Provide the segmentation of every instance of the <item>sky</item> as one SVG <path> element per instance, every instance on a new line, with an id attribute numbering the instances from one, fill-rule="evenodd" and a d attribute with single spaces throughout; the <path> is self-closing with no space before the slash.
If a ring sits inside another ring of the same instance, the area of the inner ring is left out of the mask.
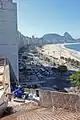
<path id="1" fill-rule="evenodd" d="M 18 27 L 19 31 L 25 35 L 26 36 L 31 36 L 33 35 L 37 37 L 41 37 L 45 34 L 50 33 L 57 33 L 63 35 L 65 31 L 66 32 L 70 33 L 74 38 L 80 38 L 80 0 L 15 0 L 17 3 L 17 7 L 18 23 Z"/>

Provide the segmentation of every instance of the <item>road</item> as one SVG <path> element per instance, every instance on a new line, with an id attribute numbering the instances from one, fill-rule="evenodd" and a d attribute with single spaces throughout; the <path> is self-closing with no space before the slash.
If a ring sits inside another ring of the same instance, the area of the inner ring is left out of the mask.
<path id="1" fill-rule="evenodd" d="M 64 75 L 63 77 L 58 75 L 57 74 L 56 72 L 52 71 L 51 66 L 47 65 L 47 63 L 44 67 L 44 65 L 41 61 L 38 55 L 33 54 L 31 53 L 32 54 L 27 54 L 27 56 L 28 60 L 27 58 L 25 62 L 26 66 L 26 72 L 27 70 L 26 76 L 23 82 L 23 78 L 20 82 L 21 84 L 30 85 L 39 85 L 41 87 L 55 88 L 56 90 L 60 89 L 69 88 L 71 84 L 70 83 L 70 82 L 66 80 L 68 76 L 69 75 Z"/>

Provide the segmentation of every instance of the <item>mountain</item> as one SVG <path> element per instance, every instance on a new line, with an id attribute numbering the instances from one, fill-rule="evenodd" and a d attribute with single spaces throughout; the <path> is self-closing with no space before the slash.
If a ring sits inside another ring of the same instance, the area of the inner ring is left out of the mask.
<path id="1" fill-rule="evenodd" d="M 31 44 L 38 44 L 36 45 L 46 44 L 51 43 L 49 44 L 56 43 L 71 43 L 80 42 L 80 37 L 79 39 L 75 39 L 67 32 L 65 32 L 63 36 L 58 34 L 52 34 L 54 33 L 50 34 L 45 34 L 43 37 L 39 38 L 33 37 L 35 36 L 30 37 L 26 36 L 24 40 L 24 45 Z"/>
<path id="2" fill-rule="evenodd" d="M 63 36 L 62 36 L 58 34 L 46 34 L 40 39 L 43 39 L 44 42 L 53 43 L 58 43 L 71 42 L 76 42 L 80 41 L 80 39 L 77 40 L 72 37 L 69 33 L 65 32 Z"/>
<path id="3" fill-rule="evenodd" d="M 65 32 L 63 38 L 64 36 L 64 40 L 67 42 L 71 42 L 72 40 L 72 42 L 76 40 L 73 38 L 72 37 L 69 33 Z"/>
<path id="4" fill-rule="evenodd" d="M 47 43 L 56 42 L 61 42 L 62 39 L 63 41 L 63 36 L 56 34 L 45 34 L 42 38 L 44 42 L 49 42 Z"/>

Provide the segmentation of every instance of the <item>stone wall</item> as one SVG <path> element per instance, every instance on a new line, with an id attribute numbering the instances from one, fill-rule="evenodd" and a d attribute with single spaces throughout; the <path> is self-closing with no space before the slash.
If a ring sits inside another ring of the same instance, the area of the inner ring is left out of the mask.
<path id="1" fill-rule="evenodd" d="M 44 107 L 52 106 L 52 105 L 51 92 L 50 91 L 46 91 L 40 90 L 40 102 L 41 106 L 46 106 Z"/>
<path id="2" fill-rule="evenodd" d="M 80 111 L 80 97 L 76 94 L 70 94 L 61 92 L 57 92 L 46 90 L 40 90 L 40 105 L 45 107 L 54 106 L 56 108 L 62 108 L 67 109 L 73 111 Z"/>

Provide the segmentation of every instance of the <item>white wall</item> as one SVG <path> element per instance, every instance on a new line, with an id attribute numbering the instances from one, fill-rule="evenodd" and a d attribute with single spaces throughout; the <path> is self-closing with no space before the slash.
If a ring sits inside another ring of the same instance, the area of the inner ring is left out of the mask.
<path id="1" fill-rule="evenodd" d="M 1 7 L 0 10 L 0 56 L 4 56 L 8 57 L 9 60 L 12 66 L 14 72 L 18 80 L 18 47 L 17 32 L 17 5 L 15 3 L 9 2 L 5 2 L 4 7 L 3 5 L 3 10 Z"/>
<path id="2" fill-rule="evenodd" d="M 24 47 L 24 42 L 25 36 L 23 36 L 19 31 L 17 32 L 18 36 L 18 43 L 19 41 L 18 46 L 18 50 L 23 47 Z"/>

